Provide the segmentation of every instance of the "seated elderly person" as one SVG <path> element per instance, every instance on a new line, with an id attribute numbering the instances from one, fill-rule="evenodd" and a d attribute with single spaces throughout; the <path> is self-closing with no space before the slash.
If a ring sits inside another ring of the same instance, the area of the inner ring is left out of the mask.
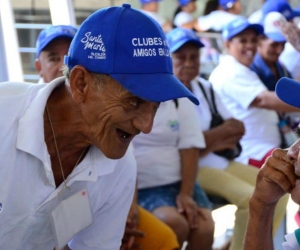
<path id="1" fill-rule="evenodd" d="M 133 139 L 134 153 L 137 162 L 138 172 L 138 203 L 172 228 L 177 236 L 180 246 L 186 241 L 188 242 L 187 249 L 196 250 L 211 250 L 214 237 L 214 224 L 211 213 L 211 205 L 203 190 L 196 182 L 198 157 L 199 149 L 205 147 L 202 131 L 198 129 L 200 126 L 196 111 L 188 100 L 182 99 L 161 103 L 156 115 L 151 133 L 147 134 L 140 134 Z"/>
<path id="2" fill-rule="evenodd" d="M 73 250 L 108 249 L 115 250 L 120 248 L 127 217 L 134 191 L 136 179 L 136 164 L 131 149 L 127 150 L 134 136 L 142 132 L 150 133 L 155 115 L 160 103 L 174 98 L 187 97 L 195 103 L 199 103 L 195 96 L 180 82 L 173 76 L 171 57 L 163 55 L 150 57 L 134 56 L 135 50 L 169 50 L 164 33 L 154 20 L 125 4 L 121 7 L 113 7 L 99 10 L 92 14 L 83 22 L 72 41 L 68 54 L 65 58 L 65 77 L 60 77 L 47 84 L 41 84 L 6 82 L 0 84 L 0 120 L 1 124 L 0 169 L 0 181 L 2 186 L 0 190 L 0 245 L 2 249 L 62 249 L 67 245 Z M 146 38 L 162 40 L 160 45 L 145 46 L 133 45 L 133 41 Z M 128 23 L 140 23 L 127 31 Z M 138 67 L 144 64 L 148 67 Z"/>
<path id="3" fill-rule="evenodd" d="M 248 202 L 254 188 L 258 170 L 252 166 L 242 164 L 234 160 L 240 151 L 237 144 L 245 132 L 243 123 L 233 117 L 223 104 L 217 93 L 214 92 L 210 83 L 199 76 L 200 71 L 199 50 L 204 46 L 194 32 L 187 29 L 177 28 L 167 34 L 167 38 L 170 48 L 172 54 L 174 74 L 196 95 L 201 104 L 197 107 L 197 113 L 201 121 L 201 125 L 198 129 L 203 131 L 206 143 L 206 147 L 200 150 L 198 163 L 199 171 L 197 179 L 206 193 L 224 198 L 229 202 L 237 206 L 237 210 L 235 216 L 235 224 L 232 238 L 230 244 L 230 250 L 239 250 L 242 248 L 244 236 L 249 210 Z M 275 216 L 274 231 L 277 229 L 284 214 L 287 197 L 285 197 L 278 205 Z M 223 120 L 216 125 L 216 117 Z"/>
<path id="4" fill-rule="evenodd" d="M 223 31 L 223 38 L 228 54 L 222 57 L 219 64 L 212 72 L 209 79 L 213 86 L 215 91 L 218 93 L 224 104 L 232 113 L 234 117 L 244 122 L 246 132 L 240 141 L 243 149 L 240 156 L 236 160 L 242 163 L 261 167 L 265 160 L 275 148 L 280 147 L 282 143 L 282 136 L 278 127 L 279 121 L 277 112 L 299 112 L 299 109 L 286 104 L 279 100 L 274 91 L 269 91 L 259 78 L 257 74 L 250 69 L 250 66 L 253 61 L 257 48 L 258 36 L 263 34 L 263 27 L 258 24 L 250 24 L 246 18 L 241 17 L 230 23 Z"/>

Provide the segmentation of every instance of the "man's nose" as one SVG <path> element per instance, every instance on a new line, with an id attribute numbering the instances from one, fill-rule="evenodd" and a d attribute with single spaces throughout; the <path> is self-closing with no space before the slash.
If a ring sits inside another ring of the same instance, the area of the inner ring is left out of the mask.
<path id="1" fill-rule="evenodd" d="M 155 113 L 156 112 L 151 112 L 148 110 L 149 111 L 144 110 L 146 111 L 142 112 L 137 116 L 133 119 L 133 124 L 135 128 L 142 132 L 146 134 L 151 132 L 153 124 Z"/>

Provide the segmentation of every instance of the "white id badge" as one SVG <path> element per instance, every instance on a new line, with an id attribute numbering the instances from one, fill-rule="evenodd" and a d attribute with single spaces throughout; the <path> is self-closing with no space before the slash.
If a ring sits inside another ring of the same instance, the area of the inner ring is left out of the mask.
<path id="1" fill-rule="evenodd" d="M 66 246 L 75 234 L 92 224 L 92 215 L 90 203 L 87 191 L 88 190 L 84 189 L 72 195 L 66 199 L 61 201 L 59 205 L 51 212 L 51 217 L 52 227 L 54 232 L 56 248 L 57 250 L 61 249 Z"/>

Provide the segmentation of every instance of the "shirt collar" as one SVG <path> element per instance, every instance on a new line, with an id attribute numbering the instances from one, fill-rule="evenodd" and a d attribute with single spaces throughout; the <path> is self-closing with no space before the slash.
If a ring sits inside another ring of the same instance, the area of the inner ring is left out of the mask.
<path id="1" fill-rule="evenodd" d="M 53 90 L 65 82 L 65 77 L 60 77 L 42 87 L 37 93 L 37 94 L 32 100 L 28 108 L 20 119 L 19 122 L 17 140 L 17 148 L 34 156 L 41 160 L 44 164 L 46 171 L 52 172 L 50 156 L 49 155 L 45 141 L 44 132 L 44 111 L 48 99 Z M 69 181 L 73 183 L 76 179 L 85 180 L 96 181 L 98 176 L 105 175 L 113 172 L 116 164 L 117 164 L 117 160 L 108 159 L 98 148 L 91 146 L 88 153 L 81 163 L 73 170 L 69 177 L 75 180 Z M 36 87 L 40 87 L 40 85 Z"/>
<path id="2" fill-rule="evenodd" d="M 60 77 L 42 87 L 42 89 L 39 84 L 35 87 L 40 88 L 22 117 L 20 118 L 18 127 L 17 144 L 17 148 L 30 154 L 40 159 L 43 163 L 47 163 L 48 169 L 50 165 L 50 158 L 47 149 L 44 136 L 44 112 L 47 101 L 54 88 L 55 88 L 64 83 L 65 77 Z"/>
<path id="3" fill-rule="evenodd" d="M 269 90 L 274 91 L 276 86 L 277 80 L 274 74 L 259 53 L 256 53 L 255 57 L 251 66 L 251 69 L 255 71 L 258 75 L 263 83 L 266 85 Z M 276 62 L 275 65 L 277 72 L 278 70 L 279 78 L 283 76 L 284 76 L 283 69 L 282 71 L 282 66 L 278 63 L 280 62 Z"/>

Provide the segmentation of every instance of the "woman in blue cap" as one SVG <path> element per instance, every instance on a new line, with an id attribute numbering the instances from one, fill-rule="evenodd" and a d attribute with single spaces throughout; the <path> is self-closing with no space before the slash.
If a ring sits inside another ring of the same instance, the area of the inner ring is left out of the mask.
<path id="1" fill-rule="evenodd" d="M 188 23 L 193 22 L 194 19 L 192 14 L 197 10 L 196 0 L 178 0 L 179 5 L 175 12 L 174 17 L 173 23 L 174 27 L 180 27 Z"/>
<path id="2" fill-rule="evenodd" d="M 255 72 L 249 68 L 252 63 L 257 50 L 258 39 L 259 35 L 262 35 L 264 30 L 262 26 L 258 24 L 250 24 L 246 18 L 242 17 L 228 24 L 222 33 L 225 46 L 228 54 L 222 57 L 219 64 L 212 72 L 209 79 L 212 83 L 214 88 L 221 97 L 224 103 L 231 111 L 236 118 L 243 120 L 246 128 L 246 134 L 242 137 L 241 142 L 243 150 L 237 160 L 245 164 L 250 164 L 260 168 L 266 159 L 275 148 L 281 147 L 283 141 L 278 126 L 279 121 L 277 112 L 298 112 L 299 110 L 285 104 L 278 99 L 273 91 L 269 91 Z"/>

